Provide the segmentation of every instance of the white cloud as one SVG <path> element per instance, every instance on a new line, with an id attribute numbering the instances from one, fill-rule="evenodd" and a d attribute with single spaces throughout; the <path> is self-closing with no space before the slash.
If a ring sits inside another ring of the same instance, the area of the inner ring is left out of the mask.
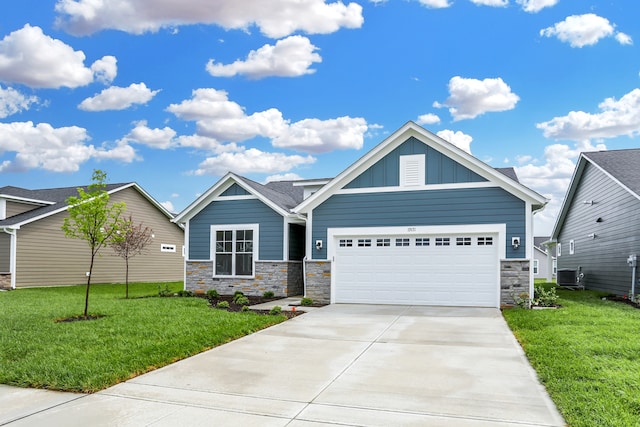
<path id="1" fill-rule="evenodd" d="M 509 0 L 469 0 L 473 3 L 477 5 L 496 7 L 505 7 L 509 5 Z"/>
<path id="2" fill-rule="evenodd" d="M 516 0 L 517 3 L 521 5 L 524 11 L 530 13 L 536 13 L 546 7 L 551 7 L 556 5 L 559 0 Z"/>
<path id="3" fill-rule="evenodd" d="M 160 203 L 160 205 L 164 207 L 167 211 L 174 213 L 175 212 L 175 208 L 172 202 L 170 201 L 165 201 Z"/>
<path id="4" fill-rule="evenodd" d="M 571 111 L 566 116 L 556 117 L 549 121 L 536 124 L 538 128 L 543 130 L 544 136 L 549 138 L 579 141 L 597 138 L 611 138 L 623 135 L 631 136 L 640 134 L 640 88 L 636 88 L 618 100 L 609 97 L 599 104 L 600 113 L 593 114 L 582 111 Z"/>
<path id="5" fill-rule="evenodd" d="M 132 84 L 127 88 L 114 86 L 104 89 L 98 94 L 84 100 L 79 104 L 78 108 L 82 110 L 89 111 L 124 110 L 135 104 L 147 104 L 160 90 L 153 91 L 146 87 L 145 83 L 138 84 Z"/>
<path id="6" fill-rule="evenodd" d="M 209 61 L 206 68 L 211 75 L 219 77 L 231 77 L 237 75 L 244 75 L 252 79 L 259 79 L 272 76 L 285 77 L 295 77 L 314 73 L 316 70 L 310 69 L 311 65 L 322 61 L 321 56 L 315 52 L 318 48 L 312 44 L 308 38 L 296 35 L 279 41 L 274 45 L 265 45 L 259 49 L 250 52 L 244 61 L 239 60 L 227 65 L 214 63 L 214 59 Z"/>
<path id="7" fill-rule="evenodd" d="M 515 167 L 520 182 L 551 200 L 545 209 L 534 217 L 535 222 L 534 231 L 535 235 L 546 235 L 550 234 L 575 168 L 575 163 L 581 152 L 605 150 L 605 146 L 601 144 L 595 146 L 588 142 L 579 142 L 572 147 L 562 144 L 555 144 L 547 146 L 544 151 L 544 164 L 537 166 L 534 158 L 531 163 L 521 166 Z"/>
<path id="8" fill-rule="evenodd" d="M 27 24 L 21 29 L 13 32 L 3 38 L 0 42 L 0 81 L 23 84 L 27 86 L 39 88 L 55 88 L 66 87 L 73 88 L 87 85 L 93 81 L 95 72 L 98 78 L 102 80 L 113 77 L 115 72 L 113 69 L 115 57 L 106 56 L 95 62 L 91 69 L 84 65 L 85 55 L 82 51 L 77 51 L 60 40 L 54 39 L 44 34 L 41 28 Z"/>
<path id="9" fill-rule="evenodd" d="M 281 38 L 297 32 L 303 32 L 311 34 L 326 34 L 335 32 L 342 28 L 360 28 L 364 21 L 362 14 L 362 6 L 356 3 L 345 4 L 340 1 L 326 4 L 324 0 L 295 1 L 291 0 L 273 0 L 266 6 L 263 0 L 218 0 L 213 3 L 209 0 L 184 0 L 180 1 L 134 0 L 102 1 L 90 0 L 58 0 L 55 9 L 58 14 L 57 23 L 70 33 L 76 35 L 86 35 L 105 29 L 116 29 L 135 34 L 157 31 L 161 28 L 173 28 L 180 25 L 197 24 L 216 24 L 225 28 L 247 30 L 253 25 L 257 26 L 263 34 L 271 38 Z"/>
<path id="10" fill-rule="evenodd" d="M 435 102 L 433 105 L 438 108 L 447 106 L 455 121 L 466 119 L 471 119 L 488 112 L 499 112 L 513 109 L 520 99 L 501 78 L 489 78 L 482 80 L 463 78 L 458 75 L 450 79 L 448 87 L 450 95 L 448 99 L 442 104 Z"/>
<path id="11" fill-rule="evenodd" d="M 264 182 L 266 183 L 270 182 L 285 181 L 296 181 L 304 179 L 297 174 L 295 173 L 286 173 L 284 174 L 279 174 L 271 175 L 266 178 Z"/>
<path id="12" fill-rule="evenodd" d="M 437 115 L 430 113 L 426 114 L 424 114 L 419 116 L 417 120 L 417 124 L 422 125 L 438 124 L 442 120 Z"/>
<path id="13" fill-rule="evenodd" d="M 136 153 L 134 148 L 129 145 L 126 141 L 118 141 L 114 147 L 107 143 L 105 143 L 98 149 L 93 150 L 92 157 L 99 160 L 109 160 L 118 161 L 126 163 L 130 163 L 136 160 L 142 160 Z"/>
<path id="14" fill-rule="evenodd" d="M 200 137 L 206 137 L 215 142 L 214 147 L 221 142 L 239 142 L 256 137 L 269 138 L 274 146 L 291 148 L 312 153 L 326 152 L 336 149 L 361 148 L 367 127 L 366 121 L 361 118 L 342 117 L 328 120 L 307 119 L 291 124 L 289 120 L 285 120 L 279 110 L 273 108 L 247 115 L 243 107 L 228 99 L 227 92 L 214 89 L 198 89 L 193 91 L 193 97 L 178 104 L 171 104 L 166 110 L 183 119 L 196 121 L 197 133 Z M 193 140 L 194 144 L 208 141 Z"/>
<path id="15" fill-rule="evenodd" d="M 631 36 L 621 32 L 617 32 L 615 36 L 616 39 L 620 44 L 625 45 L 632 45 L 633 43 Z"/>
<path id="16" fill-rule="evenodd" d="M 104 84 L 110 84 L 114 80 L 117 75 L 117 59 L 113 56 L 105 56 L 101 59 L 96 61 L 92 64 L 91 69 L 93 73 L 96 80 Z"/>
<path id="17" fill-rule="evenodd" d="M 449 3 L 449 0 L 418 0 L 420 4 L 429 8 L 446 8 L 451 6 L 451 3 Z"/>
<path id="18" fill-rule="evenodd" d="M 473 139 L 470 135 L 465 134 L 461 131 L 443 130 L 436 133 L 436 135 L 451 143 L 457 147 L 471 154 L 470 145 Z"/>
<path id="19" fill-rule="evenodd" d="M 146 121 L 141 121 L 136 123 L 135 128 L 120 141 L 128 143 L 132 142 L 141 144 L 160 149 L 166 149 L 174 146 L 176 133 L 173 129 L 166 127 L 162 129 L 156 128 L 153 129 L 148 127 Z"/>
<path id="20" fill-rule="evenodd" d="M 272 142 L 275 147 L 295 149 L 301 151 L 315 153 L 322 153 L 342 149 L 361 149 L 364 141 L 364 135 L 367 130 L 367 126 L 366 121 L 362 118 L 341 117 L 336 119 L 323 120 L 315 119 L 305 119 L 294 123 L 289 126 L 279 135 L 273 138 Z"/>
<path id="21" fill-rule="evenodd" d="M 198 169 L 194 171 L 194 175 L 210 175 L 221 176 L 230 171 L 241 174 L 252 173 L 268 173 L 272 174 L 289 171 L 293 168 L 301 165 L 314 163 L 316 159 L 310 156 L 305 157 L 297 155 L 287 155 L 280 153 L 270 153 L 264 152 L 255 148 L 251 148 L 241 152 L 235 153 L 223 153 L 215 157 L 208 158 L 199 165 Z"/>
<path id="22" fill-rule="evenodd" d="M 580 48 L 584 46 L 593 45 L 603 38 L 614 35 L 614 31 L 615 25 L 611 24 L 609 20 L 592 13 L 587 14 L 568 16 L 565 20 L 557 23 L 550 27 L 540 30 L 540 35 L 547 37 L 556 37 L 561 41 L 569 43 L 572 47 L 576 47 Z M 618 32 L 615 38 L 620 44 L 631 44 L 631 37 L 623 33 Z"/>
<path id="23" fill-rule="evenodd" d="M 178 144 L 182 147 L 189 147 L 212 152 L 217 154 L 227 152 L 233 152 L 242 151 L 243 148 L 234 143 L 224 144 L 214 138 L 197 135 L 190 135 L 186 136 L 182 136 L 178 137 Z"/>
<path id="24" fill-rule="evenodd" d="M 0 168 L 0 172 L 21 172 L 33 169 L 42 169 L 55 172 L 74 172 L 78 170 L 80 165 L 91 158 L 106 159 L 113 159 L 123 161 L 132 161 L 136 154 L 131 148 L 121 144 L 112 149 L 104 147 L 96 148 L 92 145 L 84 145 L 89 139 L 86 129 L 74 126 L 69 127 L 53 128 L 49 123 L 42 123 L 35 125 L 31 122 L 14 122 L 12 123 L 0 123 L 0 153 L 15 153 L 15 158 L 11 160 L 4 160 Z"/>
<path id="25" fill-rule="evenodd" d="M 28 110 L 31 105 L 39 101 L 37 97 L 33 96 L 25 96 L 18 91 L 12 88 L 3 89 L 0 85 L 0 118 L 4 118 L 22 111 Z"/>

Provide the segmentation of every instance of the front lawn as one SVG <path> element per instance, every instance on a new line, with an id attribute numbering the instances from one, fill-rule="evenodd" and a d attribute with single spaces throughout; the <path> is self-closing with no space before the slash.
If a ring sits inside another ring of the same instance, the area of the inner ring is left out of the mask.
<path id="1" fill-rule="evenodd" d="M 535 310 L 513 309 L 503 311 L 504 316 L 523 348 L 529 360 L 568 424 L 573 427 L 584 426 L 631 426 L 640 424 L 640 310 L 618 302 L 602 300 L 603 295 L 592 291 L 574 291 L 558 290 L 560 310 Z"/>
<path id="2" fill-rule="evenodd" d="M 26 289 L 0 293 L 0 384 L 84 392 L 93 392 L 219 345 L 285 320 L 285 316 L 271 316 L 252 313 L 234 313 L 209 308 L 207 300 L 200 298 L 158 298 L 159 284 L 129 284 L 130 299 L 125 299 L 124 285 L 92 285 L 89 303 L 89 314 L 105 316 L 98 319 L 56 323 L 57 319 L 81 315 L 84 308 L 84 286 Z M 171 283 L 168 288 L 176 291 L 182 288 L 182 283 Z"/>

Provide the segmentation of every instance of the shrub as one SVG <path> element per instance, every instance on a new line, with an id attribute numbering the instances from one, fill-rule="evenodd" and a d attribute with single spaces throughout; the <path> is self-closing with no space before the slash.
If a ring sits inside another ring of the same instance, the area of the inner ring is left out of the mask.
<path id="1" fill-rule="evenodd" d="M 531 303 L 535 306 L 546 307 L 550 307 L 555 305 L 558 298 L 555 286 L 547 289 L 540 285 L 536 285 L 534 289 L 534 297 Z"/>
<path id="2" fill-rule="evenodd" d="M 165 287 L 163 290 L 159 285 L 158 288 L 158 296 L 163 297 L 170 297 L 174 295 L 174 293 L 169 289 L 168 285 L 165 285 Z"/>
<path id="3" fill-rule="evenodd" d="M 220 301 L 216 304 L 216 308 L 223 309 L 228 309 L 229 307 L 229 302 L 227 301 Z"/>
<path id="4" fill-rule="evenodd" d="M 521 293 L 513 296 L 514 301 L 517 306 L 521 308 L 529 308 L 529 299 L 530 301 L 529 295 L 526 291 Z"/>
<path id="5" fill-rule="evenodd" d="M 244 306 L 249 304 L 249 300 L 246 296 L 240 295 L 236 298 L 234 298 L 234 302 L 239 305 L 243 305 Z"/>
<path id="6" fill-rule="evenodd" d="M 244 312 L 249 312 L 250 310 L 249 306 L 245 305 L 243 305 L 241 311 Z"/>
<path id="7" fill-rule="evenodd" d="M 193 297 L 194 295 L 195 294 L 191 291 L 187 290 L 179 290 L 176 295 L 180 297 Z"/>
<path id="8" fill-rule="evenodd" d="M 270 291 L 265 291 L 263 294 L 263 298 L 268 299 L 270 299 L 274 297 L 274 292 Z"/>
<path id="9" fill-rule="evenodd" d="M 210 299 L 216 299 L 220 296 L 219 295 L 216 289 L 211 289 L 206 292 L 206 296 Z"/>
<path id="10" fill-rule="evenodd" d="M 305 297 L 301 299 L 301 305 L 305 306 L 309 306 L 313 305 L 313 300 L 311 298 Z"/>
<path id="11" fill-rule="evenodd" d="M 233 302 L 236 303 L 239 298 L 243 298 L 245 297 L 242 291 L 236 291 L 233 296 Z"/>
<path id="12" fill-rule="evenodd" d="M 279 306 L 274 306 L 269 312 L 270 315 L 280 315 L 282 312 L 282 308 Z"/>

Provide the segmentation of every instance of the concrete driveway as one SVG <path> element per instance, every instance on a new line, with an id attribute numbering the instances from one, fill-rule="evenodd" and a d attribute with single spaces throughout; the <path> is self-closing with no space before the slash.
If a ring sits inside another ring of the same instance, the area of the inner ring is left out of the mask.
<path id="1" fill-rule="evenodd" d="M 327 424 L 369 426 L 412 425 L 447 426 L 485 426 L 508 425 L 563 426 L 564 422 L 533 371 L 497 309 L 356 305 L 332 305 L 303 315 L 286 322 L 91 395 L 64 395 L 47 409 L 45 404 L 0 418 L 0 425 L 9 421 L 11 426 L 87 426 L 146 426 L 207 425 L 314 426 Z"/>

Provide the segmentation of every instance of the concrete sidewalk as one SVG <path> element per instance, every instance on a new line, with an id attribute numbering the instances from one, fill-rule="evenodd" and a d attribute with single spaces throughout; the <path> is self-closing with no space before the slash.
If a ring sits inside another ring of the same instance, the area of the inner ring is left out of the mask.
<path id="1" fill-rule="evenodd" d="M 561 426 L 565 425 L 497 309 L 352 305 L 332 305 L 312 311 L 283 323 L 91 395 L 70 395 L 45 410 L 40 407 L 31 414 L 25 409 L 9 426 L 107 426 L 244 425 L 286 426 L 347 425 L 370 426 L 408 425 L 451 426 Z M 1 414 L 0 425 L 12 420 Z"/>

